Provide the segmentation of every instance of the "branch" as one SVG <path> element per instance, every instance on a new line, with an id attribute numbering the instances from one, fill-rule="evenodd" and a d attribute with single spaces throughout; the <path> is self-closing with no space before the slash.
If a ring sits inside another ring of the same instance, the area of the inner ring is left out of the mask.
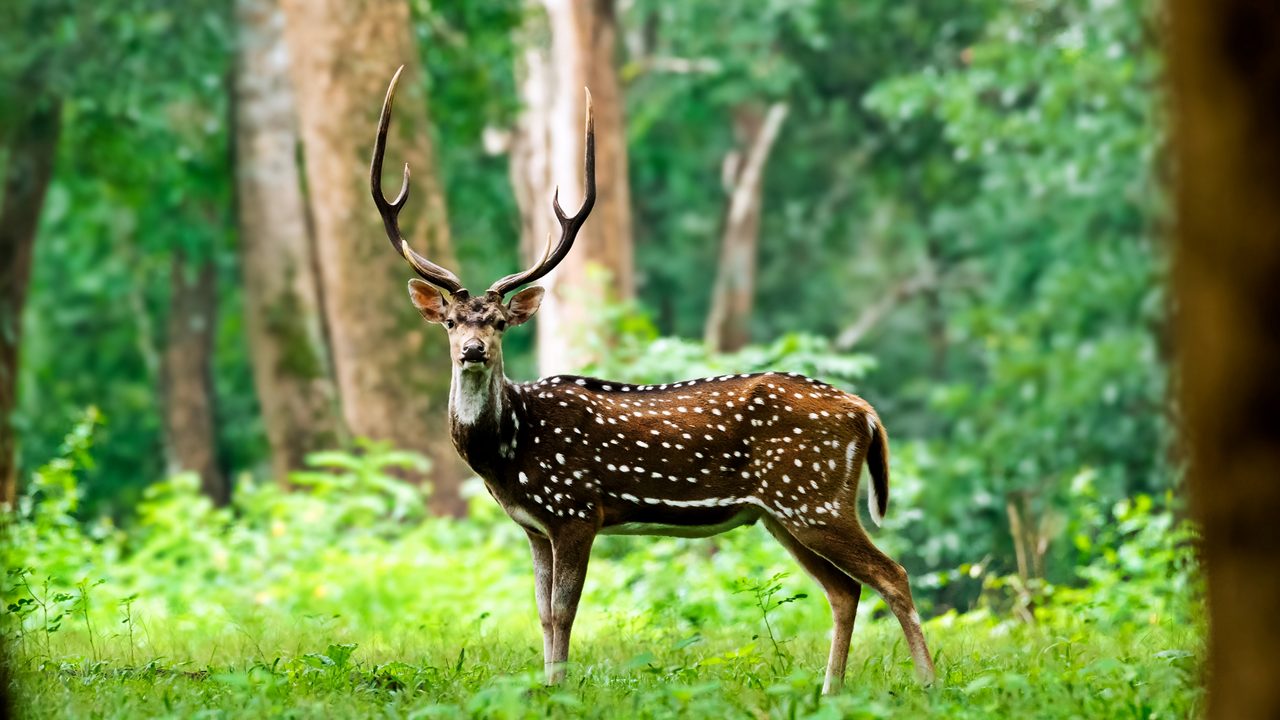
<path id="1" fill-rule="evenodd" d="M 642 58 L 631 64 L 626 74 L 632 77 L 651 72 L 657 72 L 682 75 L 697 74 L 719 74 L 723 68 L 722 64 L 714 58 L 687 58 L 664 56 L 654 56 L 650 55 Z"/>
<path id="2" fill-rule="evenodd" d="M 920 293 L 937 285 L 938 279 L 931 265 L 927 265 L 918 273 L 912 277 L 901 280 L 880 297 L 878 301 L 865 309 L 856 320 L 839 333 L 834 343 L 837 350 L 847 350 L 859 344 L 865 336 L 889 315 L 898 306 Z"/>

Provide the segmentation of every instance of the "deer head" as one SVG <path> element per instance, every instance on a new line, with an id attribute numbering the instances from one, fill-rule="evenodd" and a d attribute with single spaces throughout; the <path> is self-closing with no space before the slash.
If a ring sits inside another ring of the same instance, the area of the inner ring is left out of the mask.
<path id="1" fill-rule="evenodd" d="M 403 66 L 394 75 L 387 91 L 381 113 L 372 161 L 370 178 L 372 195 L 382 217 L 387 235 L 392 245 L 422 279 L 410 279 L 408 288 L 411 301 L 425 320 L 445 326 L 449 338 L 454 369 L 470 374 L 488 374 L 501 366 L 501 339 L 506 329 L 526 323 L 539 308 L 544 292 L 542 287 L 529 287 L 517 293 L 506 303 L 504 297 L 520 286 L 537 281 L 552 271 L 567 255 L 595 202 L 595 169 L 594 117 L 589 90 L 586 101 L 584 200 L 577 213 L 568 217 L 558 203 L 558 187 L 553 200 L 553 208 L 562 230 L 559 240 L 553 246 L 550 235 L 542 258 L 528 269 L 504 277 L 493 283 L 483 295 L 472 296 L 453 272 L 436 264 L 414 251 L 402 236 L 398 224 L 398 214 L 407 202 L 410 185 L 409 164 L 404 165 L 402 187 L 395 200 L 388 202 L 382 192 L 381 179 L 386 142 L 395 93 Z"/>

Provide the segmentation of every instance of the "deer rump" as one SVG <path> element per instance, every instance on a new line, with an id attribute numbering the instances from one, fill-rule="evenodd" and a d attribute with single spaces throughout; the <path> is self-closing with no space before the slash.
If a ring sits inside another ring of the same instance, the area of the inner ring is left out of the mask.
<path id="1" fill-rule="evenodd" d="M 854 516 L 860 471 L 874 445 L 873 491 L 868 505 L 876 522 L 887 499 L 887 445 L 873 409 L 863 399 L 802 375 L 771 373 L 731 375 L 658 385 L 628 385 L 572 376 L 557 376 L 520 387 L 515 400 L 527 422 L 516 424 L 528 437 L 518 437 L 513 445 L 540 444 L 539 451 L 517 458 L 514 505 L 522 507 L 517 521 L 534 529 L 556 518 L 595 520 L 604 534 L 651 534 L 701 538 L 757 521 L 765 512 L 789 527 L 835 525 L 839 517 Z"/>

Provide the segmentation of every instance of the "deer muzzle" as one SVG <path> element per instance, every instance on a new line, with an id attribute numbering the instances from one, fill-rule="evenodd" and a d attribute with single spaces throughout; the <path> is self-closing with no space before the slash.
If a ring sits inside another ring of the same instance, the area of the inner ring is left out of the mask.
<path id="1" fill-rule="evenodd" d="M 485 344 L 481 341 L 477 339 L 472 339 L 465 342 L 461 348 L 460 359 L 462 363 L 483 363 L 486 359 Z"/>

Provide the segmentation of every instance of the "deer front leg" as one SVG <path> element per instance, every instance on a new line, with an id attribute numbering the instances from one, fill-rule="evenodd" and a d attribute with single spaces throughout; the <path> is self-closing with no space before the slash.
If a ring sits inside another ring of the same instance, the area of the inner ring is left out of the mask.
<path id="1" fill-rule="evenodd" d="M 545 536 L 526 530 L 530 544 L 534 571 L 536 603 L 544 640 L 544 661 L 549 662 L 553 651 L 554 627 L 552 621 L 551 600 L 553 577 L 553 553 L 551 543 Z"/>
<path id="2" fill-rule="evenodd" d="M 550 542 L 553 553 L 553 571 L 551 597 L 551 610 L 553 633 L 551 652 L 545 659 L 546 681 L 548 685 L 558 684 L 564 678 L 572 626 L 585 580 L 591 547 L 596 533 L 594 527 L 574 525 L 562 528 L 552 534 Z"/>

